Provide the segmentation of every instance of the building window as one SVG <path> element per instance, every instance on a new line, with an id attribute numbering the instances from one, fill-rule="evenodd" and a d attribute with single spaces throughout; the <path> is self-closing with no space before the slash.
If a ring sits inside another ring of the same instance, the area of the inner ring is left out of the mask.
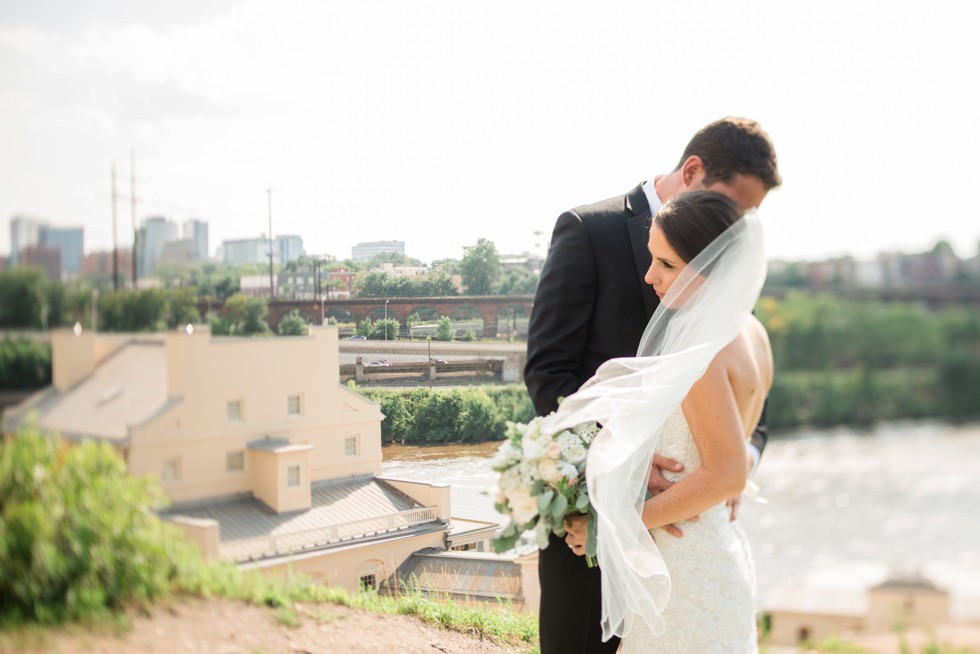
<path id="1" fill-rule="evenodd" d="M 345 438 L 345 456 L 358 456 L 359 453 L 358 448 L 358 436 L 350 436 Z"/>
<path id="2" fill-rule="evenodd" d="M 231 473 L 244 471 L 244 451 L 226 452 L 226 471 Z"/>
<path id="3" fill-rule="evenodd" d="M 300 465 L 291 465 L 287 467 L 287 487 L 294 488 L 300 486 Z"/>
<path id="4" fill-rule="evenodd" d="M 243 418 L 243 404 L 241 400 L 233 400 L 227 402 L 227 418 L 229 422 L 242 422 Z"/>
<path id="5" fill-rule="evenodd" d="M 161 480 L 167 482 L 179 480 L 181 476 L 181 468 L 179 456 L 174 458 L 166 459 L 163 462 L 161 472 Z"/>
<path id="6" fill-rule="evenodd" d="M 289 416 L 303 416 L 302 395 L 289 395 L 287 403 L 287 412 Z"/>
<path id="7" fill-rule="evenodd" d="M 362 590 L 377 590 L 377 580 L 375 574 L 368 574 L 360 577 L 360 586 Z"/>

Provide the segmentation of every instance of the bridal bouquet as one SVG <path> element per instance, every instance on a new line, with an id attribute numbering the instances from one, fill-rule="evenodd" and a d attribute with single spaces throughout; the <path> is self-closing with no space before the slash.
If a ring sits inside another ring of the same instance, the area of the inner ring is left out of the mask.
<path id="1" fill-rule="evenodd" d="M 507 423 L 506 439 L 492 461 L 492 469 L 500 473 L 495 502 L 496 510 L 510 518 L 510 522 L 493 540 L 496 551 L 501 552 L 513 547 L 524 531 L 533 530 L 538 545 L 542 550 L 548 546 L 550 533 L 565 536 L 564 519 L 568 516 L 593 512 L 588 496 L 584 473 L 587 450 L 599 429 L 595 423 L 579 425 L 572 429 L 549 433 L 546 419 L 538 417 L 527 423 Z M 586 558 L 590 567 L 594 565 L 596 556 L 595 515 L 589 522 Z"/>

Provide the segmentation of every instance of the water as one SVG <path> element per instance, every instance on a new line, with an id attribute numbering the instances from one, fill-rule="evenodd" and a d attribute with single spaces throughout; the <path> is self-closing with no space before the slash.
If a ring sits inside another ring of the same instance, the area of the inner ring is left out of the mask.
<path id="1" fill-rule="evenodd" d="M 768 503 L 745 502 L 740 518 L 754 545 L 761 603 L 776 588 L 805 586 L 837 590 L 858 590 L 882 580 L 891 569 L 919 571 L 963 598 L 980 598 L 980 425 L 953 426 L 936 423 L 889 423 L 869 432 L 846 429 L 804 432 L 770 441 L 755 479 Z M 499 443 L 472 445 L 384 447 L 384 474 L 418 480 L 447 482 L 453 486 L 453 515 L 500 522 L 489 494 L 496 478 L 488 463 Z"/>

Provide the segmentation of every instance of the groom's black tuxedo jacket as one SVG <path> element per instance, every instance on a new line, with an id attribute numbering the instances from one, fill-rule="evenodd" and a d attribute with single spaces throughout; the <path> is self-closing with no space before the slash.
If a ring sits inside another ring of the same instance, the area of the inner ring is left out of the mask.
<path id="1" fill-rule="evenodd" d="M 556 409 L 559 398 L 569 396 L 591 377 L 602 363 L 612 358 L 634 356 L 642 334 L 659 303 L 658 297 L 643 279 L 652 260 L 647 247 L 651 210 L 641 184 L 626 194 L 565 212 L 558 218 L 535 296 L 529 327 L 525 381 L 538 415 L 544 415 Z M 761 453 L 766 443 L 766 420 L 764 415 L 751 439 Z"/>

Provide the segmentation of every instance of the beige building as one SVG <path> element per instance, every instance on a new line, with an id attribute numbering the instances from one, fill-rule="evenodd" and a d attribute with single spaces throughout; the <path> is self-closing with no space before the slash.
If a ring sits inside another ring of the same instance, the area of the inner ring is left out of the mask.
<path id="1" fill-rule="evenodd" d="M 807 642 L 820 642 L 834 635 L 841 635 L 848 638 L 892 633 L 899 626 L 905 629 L 924 627 L 930 628 L 954 623 L 969 624 L 972 620 L 954 619 L 951 610 L 950 594 L 919 575 L 891 578 L 859 594 L 815 591 L 811 589 L 782 589 L 771 596 L 763 613 L 768 633 L 767 643 L 776 646 L 789 646 Z"/>
<path id="2" fill-rule="evenodd" d="M 96 439 L 114 444 L 134 475 L 157 474 L 174 505 L 164 513 L 202 547 L 204 555 L 236 561 L 241 567 L 273 572 L 293 568 L 352 591 L 363 585 L 376 587 L 419 550 L 484 549 L 497 525 L 451 518 L 449 485 L 381 478 L 380 407 L 340 384 L 337 328 L 313 327 L 308 336 L 271 338 L 212 338 L 207 330 L 171 332 L 163 335 L 103 334 L 65 330 L 52 332 L 53 384 L 4 414 L 4 432 L 13 432 L 30 411 L 36 414 L 40 427 L 61 433 L 70 440 Z"/>

